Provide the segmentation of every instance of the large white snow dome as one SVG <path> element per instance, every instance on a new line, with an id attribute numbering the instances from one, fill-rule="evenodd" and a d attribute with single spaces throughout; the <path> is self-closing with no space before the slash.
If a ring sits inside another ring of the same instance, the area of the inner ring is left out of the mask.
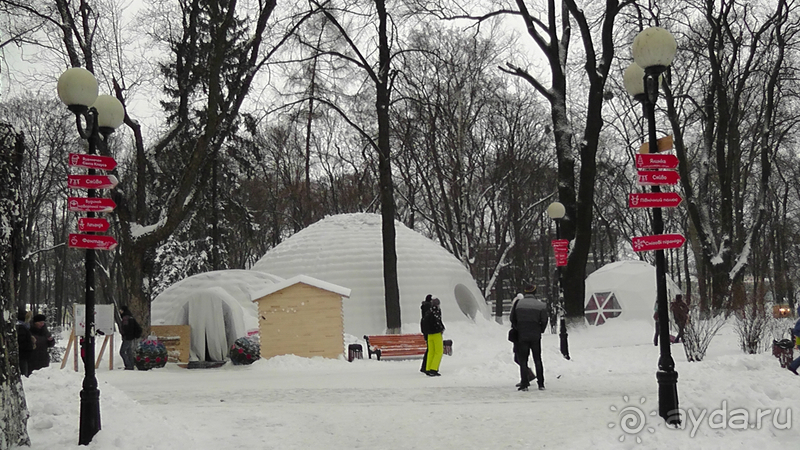
<path id="1" fill-rule="evenodd" d="M 224 360 L 228 349 L 236 339 L 258 329 L 257 305 L 253 301 L 250 292 L 262 290 L 271 284 L 283 281 L 281 277 L 266 273 L 247 270 L 222 270 L 198 274 L 184 279 L 172 285 L 157 296 L 151 304 L 152 325 L 191 325 L 191 337 L 190 360 Z"/>
<path id="2" fill-rule="evenodd" d="M 305 275 L 351 289 L 351 297 L 343 300 L 345 333 L 357 336 L 386 332 L 386 319 L 384 301 L 381 217 L 377 214 L 357 213 L 330 216 L 307 227 L 269 251 L 251 269 L 273 274 L 286 278 Z M 397 262 L 400 297 L 401 319 L 403 324 L 418 324 L 420 319 L 420 304 L 428 293 L 440 299 L 444 322 L 473 321 L 478 318 L 488 319 L 489 313 L 484 299 L 469 271 L 450 253 L 433 241 L 395 221 Z"/>
<path id="3" fill-rule="evenodd" d="M 657 296 L 655 267 L 643 261 L 633 260 L 627 260 L 608 264 L 590 274 L 585 281 L 585 317 L 590 325 L 603 325 L 608 319 L 619 320 L 646 320 L 653 321 L 654 308 Z M 667 297 L 669 302 L 682 291 L 667 275 Z"/>

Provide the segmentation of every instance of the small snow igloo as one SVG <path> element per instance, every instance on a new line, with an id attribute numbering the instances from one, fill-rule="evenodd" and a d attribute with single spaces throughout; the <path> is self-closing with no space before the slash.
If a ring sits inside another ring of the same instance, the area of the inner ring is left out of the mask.
<path id="1" fill-rule="evenodd" d="M 152 325 L 189 325 L 191 339 L 189 361 L 223 361 L 227 358 L 229 349 L 236 339 L 258 331 L 257 309 L 249 292 L 261 290 L 274 283 L 284 280 L 274 275 L 246 270 L 221 270 L 194 275 L 178 282 L 166 289 L 154 299 L 151 306 Z"/>
<path id="2" fill-rule="evenodd" d="M 585 281 L 585 317 L 589 325 L 601 325 L 612 319 L 617 320 L 653 320 L 654 309 L 657 295 L 656 288 L 656 271 L 655 267 L 643 261 L 633 260 L 628 260 L 607 264 L 589 275 Z M 667 275 L 667 297 L 669 302 L 681 292 L 679 287 Z"/>
<path id="3" fill-rule="evenodd" d="M 274 274 L 287 279 L 299 275 L 305 275 L 351 289 L 350 297 L 343 300 L 345 333 L 356 336 L 385 333 L 386 327 L 383 269 L 383 257 L 381 216 L 377 214 L 357 213 L 330 216 L 307 227 L 269 251 L 253 266 L 252 270 Z M 452 254 L 436 243 L 395 220 L 398 277 L 402 323 L 411 331 L 418 332 L 421 303 L 428 293 L 440 298 L 444 323 L 489 318 L 488 307 L 475 281 L 467 269 Z"/>

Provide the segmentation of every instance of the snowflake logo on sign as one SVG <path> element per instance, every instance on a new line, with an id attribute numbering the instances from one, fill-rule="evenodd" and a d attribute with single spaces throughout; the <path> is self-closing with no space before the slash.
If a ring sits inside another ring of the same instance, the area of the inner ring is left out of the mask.
<path id="1" fill-rule="evenodd" d="M 635 240 L 637 241 L 634 241 L 633 246 L 635 251 L 639 251 L 642 247 L 643 249 L 643 242 L 639 240 Z"/>

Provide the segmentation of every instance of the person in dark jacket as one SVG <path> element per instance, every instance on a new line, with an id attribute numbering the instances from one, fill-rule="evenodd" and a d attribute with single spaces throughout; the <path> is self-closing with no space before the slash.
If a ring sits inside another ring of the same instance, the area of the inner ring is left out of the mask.
<path id="1" fill-rule="evenodd" d="M 428 294 L 421 304 L 421 313 L 420 328 L 427 345 L 427 336 L 428 334 L 425 326 L 424 319 L 431 306 L 432 295 Z M 427 357 L 428 359 L 429 348 L 426 348 L 426 351 L 423 356 L 420 372 L 425 373 L 427 372 Z"/>
<path id="2" fill-rule="evenodd" d="M 678 332 L 674 342 L 683 342 L 685 328 L 689 320 L 689 307 L 687 303 L 683 301 L 682 295 L 679 294 L 671 304 L 670 307 L 676 324 L 678 328 Z"/>
<path id="3" fill-rule="evenodd" d="M 28 363 L 30 372 L 40 369 L 48 367 L 50 363 L 50 355 L 48 349 L 55 346 L 55 340 L 47 328 L 46 323 L 46 316 L 42 314 L 37 314 L 33 316 L 30 332 L 35 340 L 35 347 L 32 352 Z"/>
<path id="4" fill-rule="evenodd" d="M 515 346 L 516 356 L 520 369 L 520 376 L 521 380 L 518 389 L 522 391 L 527 391 L 531 381 L 528 365 L 528 357 L 532 354 L 536 370 L 536 379 L 540 390 L 544 390 L 544 372 L 541 354 L 541 335 L 546 328 L 548 321 L 548 311 L 545 303 L 539 300 L 534 295 L 536 286 L 527 286 L 524 290 L 524 295 L 512 305 L 509 318 L 513 329 L 516 330 L 516 339 Z"/>
<path id="5" fill-rule="evenodd" d="M 426 375 L 431 376 L 440 376 L 439 371 L 440 364 L 444 351 L 442 334 L 445 329 L 441 318 L 440 301 L 438 298 L 432 296 L 430 308 L 422 319 L 423 323 L 423 328 L 427 334 L 427 340 L 428 354 L 426 360 Z"/>
<path id="6" fill-rule="evenodd" d="M 135 319 L 127 306 L 120 306 L 121 319 L 120 326 L 120 333 L 122 338 L 122 342 L 119 353 L 123 361 L 125 370 L 134 370 L 135 359 L 134 350 L 135 343 L 142 333 L 142 328 Z"/>
<path id="7" fill-rule="evenodd" d="M 792 330 L 792 335 L 795 344 L 795 348 L 800 349 L 800 320 L 799 318 Z M 800 369 L 800 356 L 799 358 L 794 359 L 787 368 L 796 375 L 800 375 L 800 373 L 798 373 L 798 369 Z"/>
<path id="8" fill-rule="evenodd" d="M 20 311 L 17 318 L 16 327 L 18 338 L 19 366 L 21 375 L 28 377 L 30 374 L 29 362 L 35 346 L 35 339 L 30 331 L 30 325 L 26 321 L 26 311 Z"/>

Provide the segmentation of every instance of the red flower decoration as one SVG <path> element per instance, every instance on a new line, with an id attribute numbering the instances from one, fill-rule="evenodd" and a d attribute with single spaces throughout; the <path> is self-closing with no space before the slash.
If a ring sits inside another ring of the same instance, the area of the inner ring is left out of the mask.
<path id="1" fill-rule="evenodd" d="M 244 350 L 241 348 L 239 348 L 238 351 L 238 353 L 242 354 L 243 352 L 244 354 Z"/>
<path id="2" fill-rule="evenodd" d="M 249 354 L 247 354 L 246 357 L 248 359 L 252 359 L 252 356 Z"/>
<path id="3" fill-rule="evenodd" d="M 161 359 L 160 357 L 156 357 L 155 361 L 156 363 L 160 363 Z"/>
<path id="4" fill-rule="evenodd" d="M 150 358 L 148 357 L 146 357 L 145 360 L 145 362 L 150 362 Z"/>
<path id="5" fill-rule="evenodd" d="M 136 356 L 136 358 L 135 358 L 137 361 L 141 361 L 141 357 L 140 356 Z"/>

